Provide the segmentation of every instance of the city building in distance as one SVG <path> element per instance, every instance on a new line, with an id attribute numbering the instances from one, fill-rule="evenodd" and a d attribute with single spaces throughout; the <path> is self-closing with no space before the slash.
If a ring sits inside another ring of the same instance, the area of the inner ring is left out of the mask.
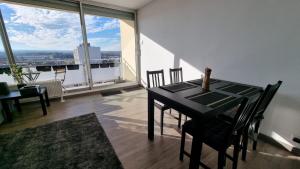
<path id="1" fill-rule="evenodd" d="M 100 61 L 102 59 L 101 56 L 102 56 L 101 53 L 101 48 L 99 47 L 95 47 L 90 45 L 90 43 L 88 43 L 88 49 L 90 58 L 90 62 L 92 63 L 96 63 Z M 84 63 L 84 59 L 85 53 L 83 44 L 80 44 L 77 48 L 73 50 L 74 62 L 76 64 L 82 64 Z"/>

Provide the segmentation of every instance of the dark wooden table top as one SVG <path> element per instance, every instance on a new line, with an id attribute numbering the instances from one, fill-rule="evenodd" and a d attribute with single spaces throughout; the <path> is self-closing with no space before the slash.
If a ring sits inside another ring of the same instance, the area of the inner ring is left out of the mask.
<path id="1" fill-rule="evenodd" d="M 11 92 L 7 95 L 0 95 L 0 100 L 7 100 L 19 98 L 21 97 L 21 95 L 19 91 L 20 90 L 15 90 L 13 91 L 9 91 Z"/>
<path id="2" fill-rule="evenodd" d="M 251 100 L 255 101 L 259 95 L 263 90 L 263 88 L 256 86 L 234 82 L 227 81 L 218 79 L 211 79 L 210 84 L 210 91 L 203 91 L 201 85 L 203 79 L 197 79 L 173 85 L 172 84 L 160 87 L 153 88 L 149 88 L 148 92 L 154 99 L 159 101 L 179 111 L 182 111 L 181 108 L 183 108 L 185 112 L 190 112 L 191 117 L 196 114 L 204 114 L 213 111 L 231 101 L 238 98 L 243 97 L 247 97 L 251 102 Z"/>

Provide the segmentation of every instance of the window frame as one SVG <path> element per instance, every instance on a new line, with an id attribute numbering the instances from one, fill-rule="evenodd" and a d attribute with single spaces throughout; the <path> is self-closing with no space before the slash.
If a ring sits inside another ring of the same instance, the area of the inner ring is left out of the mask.
<path id="1" fill-rule="evenodd" d="M 133 49 L 137 51 L 139 45 L 138 41 L 137 22 L 136 11 L 115 9 L 109 8 L 108 7 L 95 5 L 81 2 L 82 1 L 60 0 L 4 0 L 1 2 L 20 5 L 48 8 L 56 10 L 62 10 L 74 12 L 79 13 L 80 19 L 81 28 L 82 32 L 83 44 L 85 51 L 84 57 L 86 65 L 86 69 L 87 73 L 89 89 L 92 90 L 94 87 L 90 65 L 90 57 L 88 49 L 87 33 L 86 28 L 85 19 L 84 14 L 103 16 L 121 19 L 133 20 L 135 24 L 134 28 L 136 31 L 136 37 L 135 41 L 137 49 Z M 7 33 L 5 25 L 3 18 L 1 8 L 0 10 L 0 31 L 1 37 L 6 54 L 9 61 L 9 65 L 16 64 L 15 60 Z M 140 78 L 139 67 L 139 54 L 136 52 L 137 79 L 136 79 L 138 83 Z"/>

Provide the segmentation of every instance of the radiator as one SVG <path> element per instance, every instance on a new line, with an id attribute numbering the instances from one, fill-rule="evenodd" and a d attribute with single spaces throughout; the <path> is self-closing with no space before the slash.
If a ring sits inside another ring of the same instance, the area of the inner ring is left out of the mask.
<path id="1" fill-rule="evenodd" d="M 49 98 L 57 98 L 61 97 L 61 98 L 63 97 L 63 93 L 61 81 L 55 80 L 46 80 L 48 81 L 44 81 L 34 82 L 28 83 L 28 85 L 40 85 L 42 87 L 46 87 L 47 89 Z"/>

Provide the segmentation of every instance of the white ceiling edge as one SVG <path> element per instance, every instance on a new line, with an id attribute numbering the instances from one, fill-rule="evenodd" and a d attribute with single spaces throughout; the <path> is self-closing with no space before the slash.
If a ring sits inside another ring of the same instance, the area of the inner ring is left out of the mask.
<path id="1" fill-rule="evenodd" d="M 141 8 L 153 0 L 82 0 L 83 3 L 88 3 L 93 5 L 97 5 L 110 7 L 114 9 L 119 8 L 119 9 L 136 10 Z"/>

